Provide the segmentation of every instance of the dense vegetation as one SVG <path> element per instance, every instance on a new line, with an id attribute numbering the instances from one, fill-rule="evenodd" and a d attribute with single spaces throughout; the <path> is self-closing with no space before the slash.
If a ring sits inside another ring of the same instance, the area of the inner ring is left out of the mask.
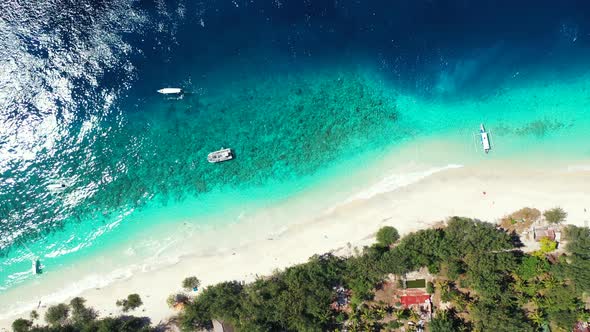
<path id="1" fill-rule="evenodd" d="M 156 331 L 157 329 L 150 327 L 150 319 L 143 317 L 125 316 L 97 318 L 97 313 L 93 308 L 87 307 L 83 298 L 77 297 L 71 300 L 69 304 L 59 304 L 48 308 L 45 315 L 45 322 L 49 325 L 41 326 L 34 324 L 34 320 L 38 319 L 38 315 L 36 311 L 31 312 L 31 319 L 18 319 L 12 323 L 12 328 L 14 332 L 73 332 L 79 331 L 90 332 L 109 332 L 113 331 L 128 332 L 140 331 L 145 332 Z M 131 294 L 125 301 L 131 301 L 133 305 L 137 305 L 141 300 L 137 294 Z"/>
<path id="2" fill-rule="evenodd" d="M 436 288 L 443 300 L 450 302 L 452 310 L 437 312 L 430 326 L 430 331 L 532 331 L 545 329 L 569 331 L 577 321 L 589 319 L 582 300 L 590 289 L 590 238 L 587 229 L 570 226 L 566 230 L 568 255 L 550 262 L 545 255 L 556 247 L 544 248 L 533 254 L 526 254 L 518 249 L 521 245 L 517 236 L 488 223 L 462 218 L 452 218 L 444 229 L 426 229 L 407 235 L 395 247 L 389 247 L 396 239 L 397 232 L 388 228 L 379 232 L 378 243 L 351 257 L 342 258 L 331 255 L 314 256 L 307 263 L 295 266 L 248 284 L 232 281 L 207 287 L 204 292 L 186 305 L 180 316 L 181 328 L 187 331 L 210 327 L 212 318 L 231 323 L 238 331 L 311 331 L 340 330 L 346 325 L 349 330 L 389 330 L 401 325 L 398 320 L 385 324 L 378 321 L 387 314 L 376 312 L 382 308 L 368 306 L 380 284 L 390 274 L 399 275 L 424 267 L 437 276 Z M 351 312 L 336 311 L 329 308 L 335 296 L 334 288 L 341 286 L 351 290 Z M 403 318 L 403 312 L 394 317 Z M 435 291 L 431 284 L 428 291 Z"/>
<path id="3" fill-rule="evenodd" d="M 530 254 L 522 252 L 519 237 L 490 223 L 455 217 L 449 220 L 446 227 L 421 230 L 410 234 L 399 240 L 395 229 L 387 228 L 379 232 L 379 242 L 348 257 L 339 257 L 329 254 L 314 256 L 306 263 L 294 266 L 247 284 L 237 281 L 229 281 L 206 287 L 197 297 L 184 294 L 173 295 L 168 299 L 170 306 L 183 305 L 177 321 L 183 331 L 193 331 L 212 327 L 212 319 L 218 319 L 234 326 L 237 331 L 333 331 L 346 329 L 350 331 L 388 331 L 397 329 L 409 320 L 418 321 L 417 313 L 398 306 L 380 306 L 373 298 L 390 275 L 400 275 L 425 267 L 435 276 L 434 283 L 427 283 L 425 288 L 442 302 L 447 302 L 447 310 L 436 309 L 428 330 L 434 332 L 455 331 L 570 331 L 576 322 L 589 320 L 590 316 L 584 305 L 590 290 L 590 229 L 571 226 L 564 227 L 565 248 L 557 255 L 551 240 L 541 243 L 541 249 Z M 15 320 L 14 331 L 55 331 L 59 330 L 112 331 L 101 327 L 110 324 L 120 330 L 147 329 L 146 325 L 137 325 L 136 317 L 97 320 L 94 311 L 85 307 L 83 301 L 77 300 L 48 311 L 45 318 L 51 327 L 35 328 L 30 320 Z M 346 304 L 347 310 L 335 310 L 334 305 L 338 289 L 346 289 L 350 297 Z M 193 277 L 185 280 L 183 286 L 188 290 L 200 283 Z"/>
<path id="4" fill-rule="evenodd" d="M 377 244 L 382 246 L 387 247 L 391 245 L 397 241 L 400 237 L 398 231 L 394 227 L 388 226 L 387 226 L 380 228 L 376 235 Z"/>

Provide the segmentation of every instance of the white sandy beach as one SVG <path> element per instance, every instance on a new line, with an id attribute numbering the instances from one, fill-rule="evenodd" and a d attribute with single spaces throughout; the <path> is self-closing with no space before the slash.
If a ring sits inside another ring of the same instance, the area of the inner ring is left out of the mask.
<path id="1" fill-rule="evenodd" d="M 568 211 L 567 223 L 584 226 L 590 221 L 590 161 L 569 163 L 538 160 L 526 162 L 497 158 L 474 158 L 464 163 L 453 163 L 454 156 L 437 155 L 418 158 L 419 162 L 399 162 L 414 159 L 417 148 L 411 146 L 366 172 L 332 182 L 320 190 L 303 193 L 298 197 L 246 216 L 238 223 L 201 234 L 184 235 L 183 250 L 192 254 L 183 256 L 177 262 L 154 270 L 145 268 L 130 274 L 121 274 L 120 279 L 107 285 L 86 290 L 80 293 L 102 316 L 121 313 L 114 302 L 130 293 L 139 293 L 145 305 L 131 314 L 149 316 L 154 324 L 167 319 L 175 313 L 165 305 L 167 296 L 180 290 L 181 281 L 187 276 L 196 275 L 205 285 L 233 279 L 251 281 L 258 275 L 270 274 L 274 270 L 305 261 L 310 256 L 331 251 L 340 254 L 348 254 L 351 248 L 371 243 L 377 228 L 386 225 L 394 226 L 403 234 L 427 227 L 450 216 L 465 216 L 493 222 L 509 213 L 526 206 L 542 210 L 558 206 Z M 43 306 L 69 299 L 66 295 L 51 298 L 43 295 L 57 292 L 66 284 L 73 282 L 75 276 L 70 275 L 61 284 L 57 282 L 38 283 L 25 290 L 21 287 L 0 295 L 0 302 L 15 301 L 35 305 L 40 298 Z M 27 317 L 31 308 L 20 312 L 0 312 L 0 327 L 9 329 L 10 324 L 16 317 Z M 449 146 L 430 146 L 429 151 L 452 151 Z M 186 231 L 168 227 L 171 234 L 180 234 Z"/>

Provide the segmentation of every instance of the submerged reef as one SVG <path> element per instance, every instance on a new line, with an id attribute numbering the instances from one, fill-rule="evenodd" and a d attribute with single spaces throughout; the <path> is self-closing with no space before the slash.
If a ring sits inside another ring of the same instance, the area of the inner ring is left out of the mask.
<path id="1" fill-rule="evenodd" d="M 542 119 L 529 122 L 519 127 L 504 125 L 499 125 L 496 130 L 500 135 L 508 135 L 527 136 L 531 135 L 537 137 L 543 137 L 553 132 L 570 127 L 574 124 L 567 124 L 559 121 L 547 119 Z"/>
<path id="2" fill-rule="evenodd" d="M 155 198 L 165 205 L 169 200 L 183 200 L 187 195 L 196 196 L 215 189 L 231 187 L 238 188 L 263 185 L 271 181 L 282 181 L 312 174 L 322 167 L 369 150 L 377 149 L 404 137 L 403 131 L 396 127 L 399 115 L 394 93 L 385 89 L 383 84 L 369 74 L 353 71 L 335 71 L 254 77 L 229 84 L 226 89 L 213 91 L 200 95 L 188 95 L 182 100 L 153 99 L 146 102 L 141 111 L 120 113 L 114 121 L 97 126 L 92 134 L 63 144 L 75 144 L 75 148 L 55 156 L 62 168 L 57 171 L 73 180 L 72 185 L 58 195 L 47 193 L 43 185 L 36 188 L 38 195 L 25 197 L 32 190 L 16 186 L 12 192 L 1 194 L 0 219 L 9 221 L 0 225 L 0 234 L 14 234 L 0 245 L 0 253 L 5 252 L 11 244 L 59 228 L 68 222 L 94 220 L 98 227 L 124 211 L 138 207 Z M 207 153 L 222 147 L 232 148 L 237 156 L 234 160 L 218 164 L 207 163 Z M 52 164 L 51 158 L 46 158 L 40 168 Z"/>
<path id="3" fill-rule="evenodd" d="M 179 199 L 183 194 L 197 194 L 221 187 L 262 185 L 270 179 L 282 180 L 311 174 L 324 165 L 335 163 L 344 156 L 377 147 L 384 132 L 388 131 L 394 136 L 398 114 L 394 97 L 383 89 L 380 85 L 357 73 L 338 74 L 296 75 L 247 80 L 240 82 L 217 94 L 193 98 L 189 101 L 171 102 L 166 112 L 151 111 L 145 120 L 148 130 L 143 133 L 136 133 L 142 147 L 141 161 L 136 163 L 129 162 L 130 167 L 127 173 L 147 172 L 133 181 L 121 179 L 112 182 L 109 192 L 132 189 L 137 199 L 146 192 Z M 205 160 L 208 153 L 223 147 L 233 148 L 236 160 L 218 164 L 210 164 Z"/>

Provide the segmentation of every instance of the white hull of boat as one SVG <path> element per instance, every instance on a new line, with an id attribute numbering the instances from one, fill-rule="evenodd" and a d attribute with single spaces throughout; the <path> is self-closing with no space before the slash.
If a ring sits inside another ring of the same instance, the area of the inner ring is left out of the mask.
<path id="1" fill-rule="evenodd" d="M 165 88 L 157 90 L 158 93 L 169 95 L 176 95 L 184 93 L 182 92 L 184 91 L 180 88 Z"/>
<path id="2" fill-rule="evenodd" d="M 487 153 L 490 151 L 491 147 L 490 143 L 489 138 L 488 132 L 486 132 L 483 124 L 481 124 L 480 127 L 481 142 L 483 147 L 484 152 Z"/>
<path id="3" fill-rule="evenodd" d="M 60 193 L 64 191 L 67 187 L 66 183 L 62 182 L 55 182 L 48 185 L 47 184 L 47 188 L 50 192 L 55 193 Z"/>
<path id="4" fill-rule="evenodd" d="M 233 159 L 233 152 L 229 148 L 227 149 L 223 149 L 209 153 L 207 158 L 209 163 L 216 163 L 225 161 Z"/>
<path id="5" fill-rule="evenodd" d="M 33 275 L 35 275 L 39 273 L 39 261 L 36 259 L 32 259 L 32 271 L 31 271 Z"/>

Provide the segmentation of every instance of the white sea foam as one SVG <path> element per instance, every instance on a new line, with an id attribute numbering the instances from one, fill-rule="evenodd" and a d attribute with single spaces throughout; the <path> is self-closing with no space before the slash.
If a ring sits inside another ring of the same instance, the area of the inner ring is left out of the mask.
<path id="1" fill-rule="evenodd" d="M 180 255 L 172 255 L 164 256 L 163 252 L 168 249 L 177 242 L 173 239 L 164 239 L 164 241 L 153 241 L 146 245 L 151 246 L 155 252 L 149 257 L 145 257 L 141 261 L 123 268 L 119 268 L 114 270 L 109 273 L 93 273 L 88 275 L 77 281 L 73 281 L 67 286 L 52 293 L 40 295 L 38 299 L 34 301 L 13 303 L 8 307 L 0 306 L 0 320 L 6 319 L 37 309 L 40 300 L 42 305 L 47 305 L 64 302 L 71 298 L 79 295 L 85 291 L 97 288 L 103 288 L 116 281 L 129 279 L 137 272 L 143 273 L 160 269 L 161 268 L 178 263 L 180 260 Z M 134 254 L 134 248 L 129 248 L 126 252 L 128 255 L 130 250 Z M 26 277 L 31 273 L 28 271 L 21 274 Z"/>
<path id="2" fill-rule="evenodd" d="M 81 243 L 71 248 L 66 249 L 64 248 L 52 251 L 44 255 L 45 257 L 49 258 L 53 258 L 64 255 L 76 252 L 82 248 L 86 247 L 85 243 Z"/>
<path id="3" fill-rule="evenodd" d="M 428 177 L 440 172 L 451 169 L 461 168 L 464 165 L 452 164 L 441 167 L 431 168 L 426 170 L 406 173 L 398 173 L 390 174 L 371 186 L 351 196 L 336 206 L 341 206 L 359 200 L 367 200 L 377 195 L 394 191 L 418 182 Z"/>
<path id="4" fill-rule="evenodd" d="M 28 302 L 13 303 L 11 307 L 6 308 L 2 308 L 2 313 L 0 313 L 0 320 L 4 320 L 23 313 L 36 309 L 40 300 L 42 305 L 60 303 L 65 301 L 70 298 L 78 295 L 84 291 L 95 288 L 101 288 L 106 286 L 117 280 L 122 280 L 130 278 L 139 267 L 134 265 L 124 269 L 119 269 L 105 275 L 99 274 L 92 274 L 78 281 L 72 283 L 56 292 L 45 295 L 39 296 L 39 300 Z"/>

